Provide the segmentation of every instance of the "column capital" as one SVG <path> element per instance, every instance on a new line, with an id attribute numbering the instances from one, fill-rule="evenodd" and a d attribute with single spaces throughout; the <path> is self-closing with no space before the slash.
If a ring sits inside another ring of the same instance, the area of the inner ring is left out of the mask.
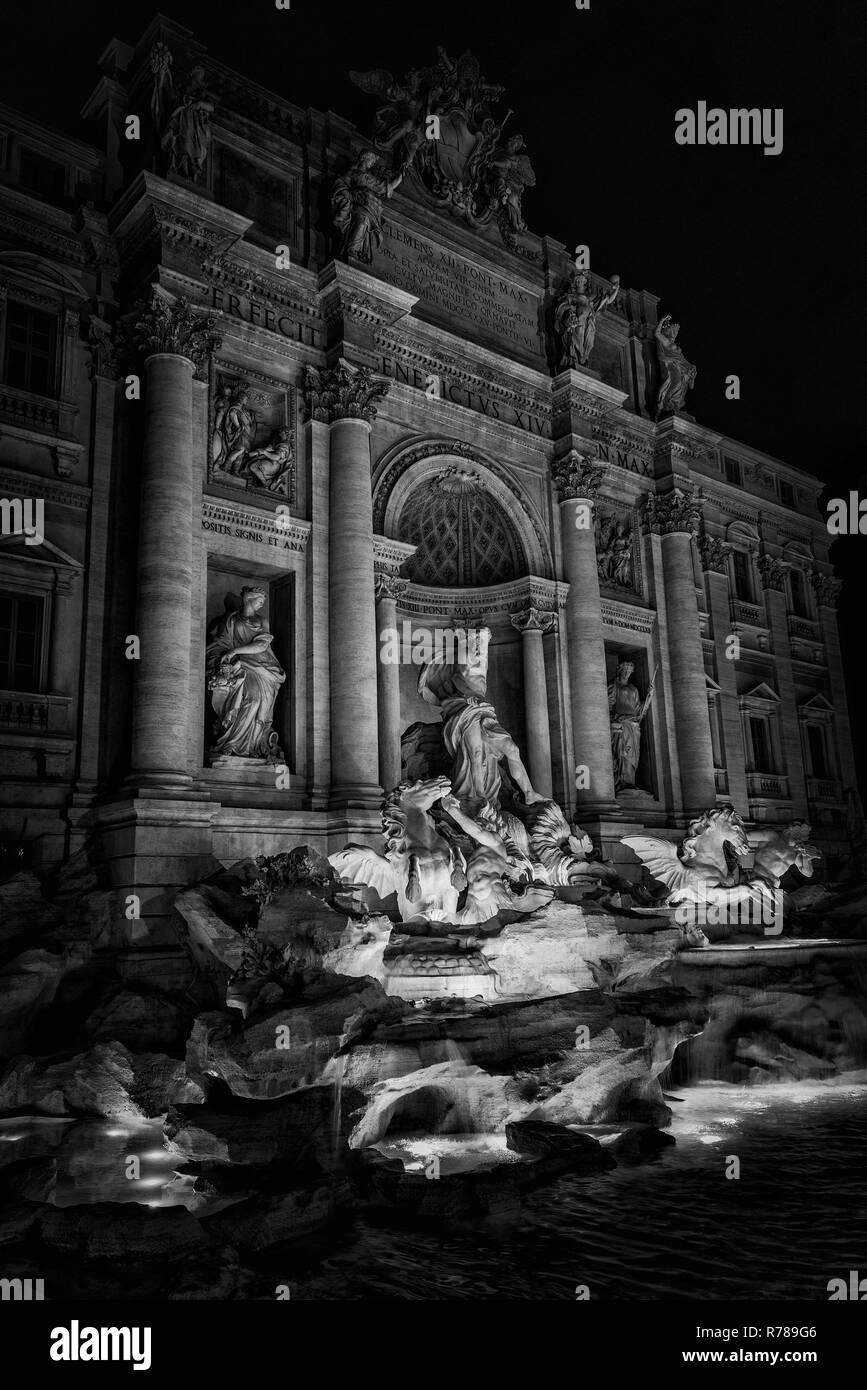
<path id="1" fill-rule="evenodd" d="M 833 608 L 837 607 L 840 593 L 842 588 L 842 582 L 834 577 L 814 570 L 810 577 L 816 596 L 819 605 Z"/>
<path id="2" fill-rule="evenodd" d="M 701 518 L 701 505 L 694 495 L 675 487 L 672 491 L 661 496 L 651 493 L 648 497 L 642 509 L 642 524 L 645 532 L 651 531 L 661 535 L 679 533 L 694 535 L 697 531 Z"/>
<path id="3" fill-rule="evenodd" d="M 354 367 L 342 357 L 336 365 L 321 371 L 309 365 L 305 369 L 303 396 L 307 418 L 329 424 L 342 419 L 360 419 L 370 423 L 376 418 L 378 407 L 389 389 L 389 381 L 375 379 L 371 370 L 365 366 Z"/>
<path id="4" fill-rule="evenodd" d="M 757 566 L 761 579 L 763 589 L 781 592 L 785 589 L 787 567 L 780 559 L 764 554 L 758 557 Z"/>
<path id="5" fill-rule="evenodd" d="M 697 541 L 702 567 L 705 572 L 717 573 L 725 575 L 727 571 L 727 560 L 732 548 L 717 537 L 710 536 L 705 533 L 699 536 Z"/>
<path id="6" fill-rule="evenodd" d="M 132 313 L 119 324 L 119 336 L 129 350 L 142 355 L 170 354 L 184 357 L 191 361 L 197 370 L 202 369 L 210 355 L 220 347 L 222 338 L 217 328 L 217 320 L 213 316 L 198 313 L 185 297 L 176 297 L 157 285 L 152 285 L 148 296 L 137 303 Z"/>
<path id="7" fill-rule="evenodd" d="M 529 605 L 509 613 L 511 625 L 521 632 L 538 631 L 545 633 L 558 629 L 558 613 L 552 609 L 544 609 Z"/>
<path id="8" fill-rule="evenodd" d="M 598 458 L 584 455 L 575 450 L 570 451 L 551 461 L 551 470 L 552 480 L 560 501 L 579 499 L 595 501 L 606 472 L 605 466 Z"/>
<path id="9" fill-rule="evenodd" d="M 375 601 L 378 603 L 384 600 L 393 600 L 397 601 L 403 598 L 409 586 L 410 581 L 387 571 L 377 569 L 374 576 Z"/>

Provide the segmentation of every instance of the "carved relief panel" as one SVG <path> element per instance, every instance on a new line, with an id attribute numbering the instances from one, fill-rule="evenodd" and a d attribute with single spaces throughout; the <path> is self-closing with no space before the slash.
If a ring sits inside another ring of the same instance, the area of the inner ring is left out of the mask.
<path id="1" fill-rule="evenodd" d="M 208 476 L 210 483 L 255 494 L 292 506 L 296 496 L 297 412 L 294 388 L 268 377 L 217 359 L 211 368 L 208 455 Z"/>

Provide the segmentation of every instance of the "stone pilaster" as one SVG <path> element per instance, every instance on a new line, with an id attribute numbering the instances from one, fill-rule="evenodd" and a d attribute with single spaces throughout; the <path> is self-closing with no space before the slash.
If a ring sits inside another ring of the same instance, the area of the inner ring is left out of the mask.
<path id="1" fill-rule="evenodd" d="M 704 664 L 692 556 L 693 537 L 700 521 L 700 505 L 691 495 L 676 488 L 661 496 L 652 493 L 643 508 L 643 525 L 661 536 L 667 620 L 667 634 L 676 723 L 675 735 L 679 756 L 683 810 L 691 816 L 716 805 L 716 791 Z"/>
<path id="2" fill-rule="evenodd" d="M 786 566 L 780 559 L 764 554 L 758 558 L 757 564 L 765 597 L 781 706 L 780 741 L 784 765 L 783 770 L 787 777 L 794 816 L 805 818 L 807 814 L 807 799 L 803 752 L 798 717 L 796 689 L 792 665 L 786 594 Z"/>
<path id="3" fill-rule="evenodd" d="M 141 652 L 135 671 L 131 770 L 137 784 L 174 785 L 190 781 L 187 728 L 190 717 L 190 682 L 193 501 L 196 464 L 193 447 L 192 378 L 220 341 L 210 318 L 195 313 L 183 299 L 176 299 L 154 285 L 148 304 L 140 307 L 126 335 L 146 357 L 145 415 L 138 565 L 136 630 Z"/>
<path id="4" fill-rule="evenodd" d="M 554 611 L 529 606 L 510 614 L 511 624 L 521 632 L 524 684 L 525 724 L 529 777 L 534 790 L 549 798 L 553 797 L 551 746 L 543 634 L 557 629 L 558 617 Z"/>
<path id="5" fill-rule="evenodd" d="M 570 688 L 575 765 L 589 768 L 589 787 L 576 790 L 581 814 L 610 814 L 616 812 L 608 705 L 604 637 L 596 553 L 594 516 L 595 502 L 605 470 L 596 460 L 573 449 L 552 462 L 552 478 L 559 497 L 564 574 L 570 588 L 564 611 Z"/>
<path id="6" fill-rule="evenodd" d="M 409 586 L 409 581 L 380 569 L 375 576 L 377 639 L 377 684 L 379 747 L 379 781 L 386 792 L 391 790 L 401 781 L 401 738 L 400 667 L 396 662 L 383 660 L 383 633 L 397 628 L 397 604 Z"/>
<path id="7" fill-rule="evenodd" d="M 737 690 L 736 661 L 726 656 L 726 640 L 731 634 L 731 627 L 727 561 L 731 548 L 719 538 L 703 534 L 697 542 L 702 565 L 715 645 L 717 678 L 720 689 L 720 711 L 729 797 L 739 812 L 746 814 L 748 809 L 748 795 L 743 730 Z"/>
<path id="8" fill-rule="evenodd" d="M 815 571 L 811 575 L 811 581 L 815 592 L 824 641 L 832 701 L 835 711 L 834 726 L 838 748 L 841 776 L 844 788 L 850 786 L 855 787 L 855 767 L 846 696 L 846 688 L 836 611 L 842 586 L 842 582 L 830 575 Z"/>
<path id="9" fill-rule="evenodd" d="M 306 368 L 305 403 L 309 417 L 330 425 L 329 604 L 331 711 L 331 805 L 375 809 L 381 801 L 377 704 L 377 661 L 370 444 L 371 423 L 389 383 L 376 381 L 367 368 L 355 368 L 343 359 L 328 370 Z"/>
<path id="10" fill-rule="evenodd" d="M 72 683 L 74 677 L 77 685 L 76 659 L 74 652 L 80 641 L 80 624 L 74 621 L 73 586 L 79 578 L 79 571 L 55 571 L 55 581 L 52 603 L 48 675 L 48 689 L 50 694 L 73 694 Z"/>

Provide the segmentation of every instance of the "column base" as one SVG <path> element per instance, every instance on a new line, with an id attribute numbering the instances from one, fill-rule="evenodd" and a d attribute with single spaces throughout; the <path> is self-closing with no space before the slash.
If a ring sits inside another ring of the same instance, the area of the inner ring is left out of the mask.
<path id="1" fill-rule="evenodd" d="M 340 809 L 381 810 L 384 794 L 382 787 L 375 784 L 343 784 L 332 786 L 329 798 L 329 809 Z"/>

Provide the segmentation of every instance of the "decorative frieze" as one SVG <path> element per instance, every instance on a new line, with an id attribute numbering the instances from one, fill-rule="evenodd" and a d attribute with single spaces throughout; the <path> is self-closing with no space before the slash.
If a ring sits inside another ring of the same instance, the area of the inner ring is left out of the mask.
<path id="1" fill-rule="evenodd" d="M 763 589 L 781 592 L 785 589 L 787 566 L 779 559 L 765 554 L 759 556 L 757 560 L 757 567 L 760 575 Z"/>
<path id="2" fill-rule="evenodd" d="M 819 605 L 835 608 L 837 607 L 842 585 L 841 581 L 829 575 L 814 571 L 811 576 L 811 580 Z"/>
<path id="3" fill-rule="evenodd" d="M 596 459 L 584 456 L 573 449 L 561 457 L 553 460 L 551 464 L 552 479 L 560 501 L 576 499 L 596 500 L 606 472 L 605 466 Z"/>
<path id="4" fill-rule="evenodd" d="M 701 520 L 701 506 L 699 500 L 692 494 L 685 493 L 679 487 L 662 496 L 651 494 L 645 503 L 642 514 L 643 529 L 661 535 L 679 533 L 696 534 Z"/>
<path id="5" fill-rule="evenodd" d="M 327 424 L 343 419 L 363 419 L 371 423 L 376 417 L 378 408 L 388 391 L 389 382 L 375 379 L 369 368 L 362 366 L 354 367 L 343 358 L 335 366 L 321 371 L 309 365 L 305 368 L 304 401 L 308 418 Z"/>
<path id="6" fill-rule="evenodd" d="M 705 533 L 699 536 L 697 543 L 702 566 L 705 572 L 719 573 L 725 575 L 727 571 L 727 561 L 732 548 L 723 542 L 721 538 L 711 536 Z"/>

